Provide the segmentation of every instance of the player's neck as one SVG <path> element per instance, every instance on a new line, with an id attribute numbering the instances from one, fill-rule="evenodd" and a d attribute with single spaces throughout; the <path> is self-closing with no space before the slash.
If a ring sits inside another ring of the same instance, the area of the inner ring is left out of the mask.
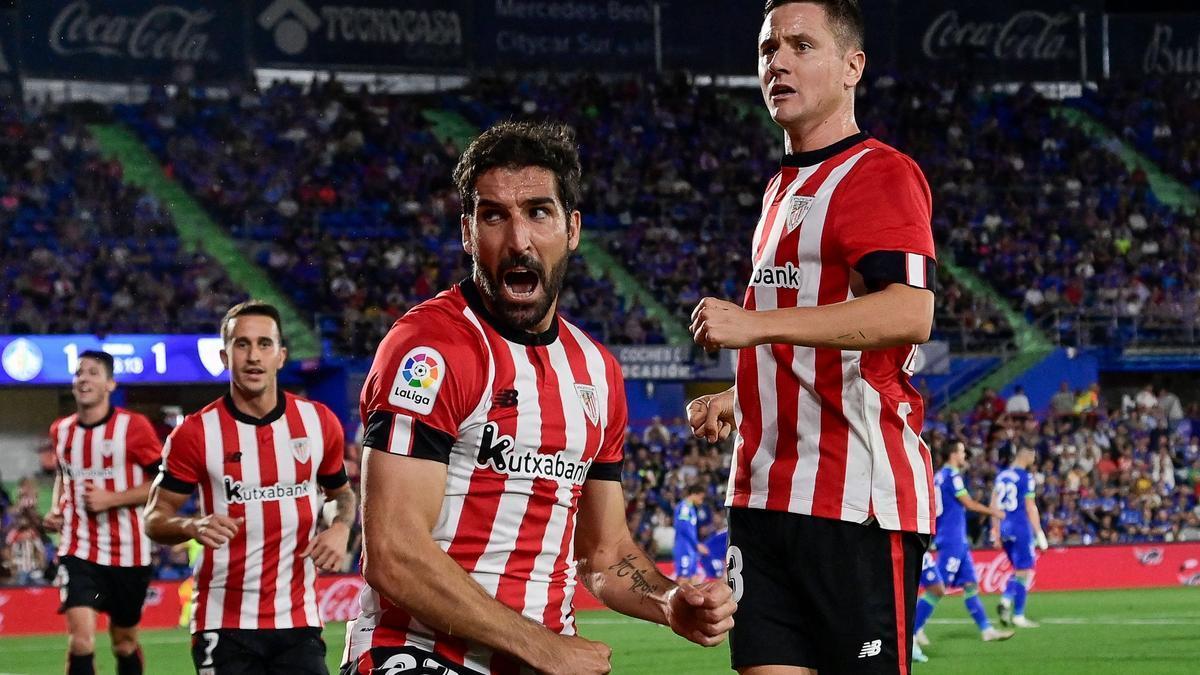
<path id="1" fill-rule="evenodd" d="M 278 404 L 279 397 L 277 384 L 273 384 L 256 394 L 239 389 L 235 384 L 230 386 L 230 396 L 236 409 L 245 415 L 255 418 L 263 418 L 275 410 Z"/>
<path id="2" fill-rule="evenodd" d="M 111 407 L 111 402 L 106 399 L 96 404 L 88 406 L 77 405 L 77 423 L 84 425 L 93 425 L 104 419 L 109 414 Z"/>
<path id="3" fill-rule="evenodd" d="M 785 127 L 785 154 L 794 154 L 822 149 L 860 132 L 853 113 L 852 100 L 850 107 L 841 109 L 836 113 L 817 121 L 797 120 Z"/>

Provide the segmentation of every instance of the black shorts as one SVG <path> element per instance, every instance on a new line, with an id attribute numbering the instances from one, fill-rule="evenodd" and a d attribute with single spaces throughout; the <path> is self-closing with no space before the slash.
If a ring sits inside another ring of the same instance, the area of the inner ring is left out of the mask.
<path id="1" fill-rule="evenodd" d="M 369 664 L 373 664 L 367 672 L 374 675 L 481 675 L 478 671 L 463 665 L 455 663 L 441 656 L 413 646 L 402 647 L 374 647 L 357 660 L 342 664 L 339 675 L 358 675 L 364 661 Z"/>
<path id="2" fill-rule="evenodd" d="M 326 646 L 321 636 L 321 629 L 312 627 L 285 629 L 220 629 L 195 633 L 192 637 L 192 659 L 199 675 L 329 675 L 326 663 Z"/>
<path id="3" fill-rule="evenodd" d="M 108 614 L 113 625 L 126 628 L 136 626 L 140 621 L 152 573 L 151 566 L 128 567 L 106 566 L 71 556 L 62 556 L 58 570 L 57 583 L 60 588 L 61 603 L 59 613 L 75 607 L 89 607 Z"/>
<path id="4" fill-rule="evenodd" d="M 877 527 L 783 512 L 734 508 L 729 510 L 729 547 L 727 573 L 738 607 L 730 637 L 732 665 L 736 669 L 759 665 L 785 665 L 815 668 L 823 675 L 842 673 L 910 673 L 913 617 L 922 557 L 929 543 L 926 535 L 887 531 Z"/>

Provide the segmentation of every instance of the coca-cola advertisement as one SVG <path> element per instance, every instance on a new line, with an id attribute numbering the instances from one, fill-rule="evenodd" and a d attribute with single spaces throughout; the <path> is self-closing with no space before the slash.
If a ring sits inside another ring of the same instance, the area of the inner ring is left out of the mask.
<path id="1" fill-rule="evenodd" d="M 102 81 L 162 81 L 211 82 L 242 76 L 247 69 L 242 31 L 244 12 L 241 3 L 226 2 L 216 3 L 199 0 L 46 0 L 38 3 L 22 3 L 21 48 L 22 67 L 27 76 L 81 78 Z"/>
<path id="2" fill-rule="evenodd" d="M 1047 81 L 1080 79 L 1085 73 L 1092 78 L 1100 74 L 1090 71 L 1100 62 L 1101 36 L 1101 3 L 1089 0 L 1019 0 L 1003 3 L 967 3 L 948 0 L 928 0 L 920 3 L 908 2 L 897 5 L 895 21 L 901 28 L 895 41 L 898 65 L 906 70 L 967 75 L 977 79 L 1034 80 Z"/>

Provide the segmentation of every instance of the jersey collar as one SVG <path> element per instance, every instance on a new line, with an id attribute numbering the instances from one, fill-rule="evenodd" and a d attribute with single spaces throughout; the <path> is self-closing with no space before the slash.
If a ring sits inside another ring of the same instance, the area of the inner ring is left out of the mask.
<path id="1" fill-rule="evenodd" d="M 86 424 L 76 421 L 79 428 L 86 429 L 92 429 L 106 425 L 115 413 L 116 407 L 110 404 L 105 415 L 96 422 L 90 424 Z"/>
<path id="2" fill-rule="evenodd" d="M 468 278 L 459 283 L 459 287 L 470 308 L 485 321 L 505 339 L 511 342 L 528 346 L 545 346 L 553 343 L 558 339 L 559 325 L 557 314 L 547 330 L 540 333 L 531 333 L 515 329 L 501 321 L 486 308 L 481 295 L 473 279 Z"/>
<path id="3" fill-rule="evenodd" d="M 833 144 L 819 149 L 799 153 L 785 154 L 782 159 L 781 165 L 787 167 L 806 167 L 815 165 L 825 161 L 857 144 L 866 140 L 870 137 L 867 131 L 860 131 Z"/>
<path id="4" fill-rule="evenodd" d="M 254 417 L 243 412 L 237 409 L 230 393 L 226 393 L 223 397 L 223 401 L 227 410 L 237 421 L 254 426 L 266 426 L 276 421 L 284 415 L 286 408 L 286 395 L 281 391 L 277 393 L 278 399 L 276 407 L 265 416 L 261 418 Z"/>

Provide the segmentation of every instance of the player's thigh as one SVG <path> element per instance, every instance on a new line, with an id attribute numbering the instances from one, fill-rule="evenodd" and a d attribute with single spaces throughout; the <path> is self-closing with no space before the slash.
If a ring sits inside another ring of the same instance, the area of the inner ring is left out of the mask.
<path id="1" fill-rule="evenodd" d="M 913 621 L 922 558 L 929 540 L 923 535 L 882 530 L 878 527 L 811 517 L 792 547 L 798 551 L 792 573 L 799 581 L 803 601 L 813 619 L 812 640 L 818 651 L 817 670 L 824 675 L 843 673 L 887 673 L 906 672 L 910 664 Z"/>
<path id="2" fill-rule="evenodd" d="M 110 615 L 112 625 L 129 628 L 137 626 L 140 622 L 152 574 L 151 567 L 110 568 L 108 572 L 108 591 L 104 609 Z"/>
<path id="3" fill-rule="evenodd" d="M 951 550 L 939 550 L 936 570 L 946 586 L 958 588 L 968 582 L 963 579 L 967 576 L 964 567 L 970 568 L 973 572 L 973 566 L 970 562 L 970 557 L 966 551 L 950 549 Z"/>
<path id="4" fill-rule="evenodd" d="M 754 666 L 736 671 L 741 675 L 817 675 L 818 671 L 810 668 L 790 666 L 776 666 Z"/>
<path id="5" fill-rule="evenodd" d="M 791 561 L 779 529 L 788 524 L 782 514 L 755 509 L 730 509 L 730 546 L 727 553 L 726 576 L 738 605 L 734 626 L 730 633 L 731 663 L 738 672 L 777 672 L 751 669 L 782 666 L 814 668 L 817 663 L 816 647 L 812 642 L 812 617 L 797 593 L 796 581 L 791 575 Z"/>
<path id="6" fill-rule="evenodd" d="M 82 606 L 68 608 L 64 613 L 68 634 L 75 638 L 89 638 L 94 637 L 97 621 L 97 612 L 90 607 Z"/>
<path id="7" fill-rule="evenodd" d="M 191 653 L 194 665 L 199 675 L 261 675 L 266 672 L 262 657 L 264 649 L 255 642 L 254 631 L 232 630 L 212 630 L 193 633 Z"/>
<path id="8" fill-rule="evenodd" d="M 1032 541 L 1023 541 L 1018 539 L 1004 541 L 1004 549 L 1014 570 L 1028 570 L 1033 568 L 1034 564 L 1034 555 L 1033 551 L 1034 547 Z"/>
<path id="9" fill-rule="evenodd" d="M 328 675 L 326 660 L 326 646 L 319 629 L 312 628 L 281 630 L 277 649 L 266 671 L 269 675 Z"/>

